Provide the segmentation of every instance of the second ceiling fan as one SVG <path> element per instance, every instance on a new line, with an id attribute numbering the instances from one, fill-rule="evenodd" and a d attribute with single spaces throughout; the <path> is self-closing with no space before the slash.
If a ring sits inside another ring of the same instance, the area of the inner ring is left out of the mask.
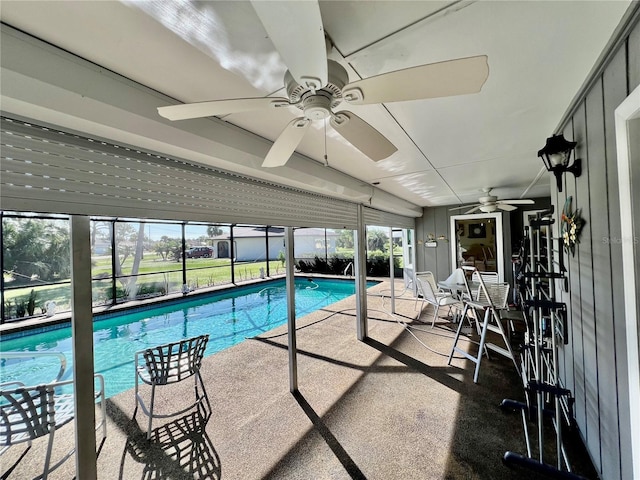
<path id="1" fill-rule="evenodd" d="M 220 100 L 159 107 L 158 113 L 171 121 L 223 115 L 271 108 L 292 107 L 301 110 L 302 114 L 291 120 L 274 143 L 263 162 L 262 167 L 277 167 L 285 164 L 301 142 L 312 121 L 329 119 L 331 126 L 344 138 L 373 161 L 380 161 L 398 150 L 387 138 L 360 117 L 347 110 L 333 111 L 344 101 L 353 105 L 363 105 L 433 98 L 478 93 L 486 81 L 489 73 L 487 56 L 482 55 L 423 65 L 387 73 L 349 83 L 348 73 L 342 65 L 326 57 L 330 44 L 325 35 L 318 1 L 283 2 L 255 0 L 252 4 L 268 35 L 288 68 L 283 79 L 287 97 L 263 97 Z"/>
<path id="2" fill-rule="evenodd" d="M 479 204 L 450 208 L 451 211 L 455 210 L 470 209 L 463 214 L 470 214 L 479 211 L 486 213 L 491 213 L 498 210 L 511 211 L 518 209 L 515 205 L 523 205 L 534 204 L 534 201 L 530 199 L 521 199 L 499 200 L 497 196 L 491 194 L 492 188 L 486 187 L 481 190 L 486 194 L 479 198 Z"/>

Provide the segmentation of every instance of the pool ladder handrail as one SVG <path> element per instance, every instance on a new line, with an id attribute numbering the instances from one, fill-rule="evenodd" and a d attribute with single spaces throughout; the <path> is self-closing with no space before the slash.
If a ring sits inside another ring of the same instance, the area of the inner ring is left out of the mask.
<path id="1" fill-rule="evenodd" d="M 67 360 L 65 355 L 61 352 L 0 352 L 0 359 L 11 359 L 34 358 L 39 358 L 43 357 L 52 356 L 58 357 L 60 364 L 60 369 L 58 373 L 54 379 L 48 383 L 58 382 L 61 380 L 66 370 L 67 364 Z"/>
<path id="2" fill-rule="evenodd" d="M 343 275 L 347 276 L 347 272 L 351 267 L 351 276 L 355 275 L 354 274 L 354 267 L 353 262 L 349 262 L 345 268 L 343 272 Z"/>

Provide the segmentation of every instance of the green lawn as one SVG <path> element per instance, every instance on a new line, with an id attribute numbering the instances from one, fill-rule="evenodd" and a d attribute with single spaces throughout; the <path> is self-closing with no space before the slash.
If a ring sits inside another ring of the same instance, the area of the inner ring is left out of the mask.
<path id="1" fill-rule="evenodd" d="M 173 293 L 182 291 L 182 262 L 164 260 L 155 253 L 145 252 L 144 257 L 140 264 L 136 284 L 138 295 L 156 295 L 160 293 Z M 21 304 L 26 306 L 31 290 L 36 292 L 36 307 L 33 314 L 40 314 L 47 303 L 53 300 L 56 304 L 56 311 L 70 311 L 71 284 L 39 286 L 34 283 L 22 288 L 5 291 L 4 299 L 5 305 L 5 318 L 15 318 L 17 307 Z M 187 283 L 191 289 L 195 289 L 231 283 L 231 259 L 199 258 L 186 260 L 187 274 Z M 98 256 L 92 258 L 93 296 L 94 304 L 110 303 L 111 294 L 111 278 L 112 269 L 110 256 Z M 251 263 L 235 263 L 235 282 L 259 278 L 262 270 L 267 271 L 267 261 Z M 284 268 L 280 261 L 274 260 L 270 262 L 270 275 L 284 274 Z M 132 271 L 133 257 L 126 260 L 122 266 L 122 274 L 127 275 Z M 117 296 L 125 295 L 120 289 Z M 10 287 L 10 279 L 5 279 Z M 120 281 L 117 286 L 122 287 Z"/>
<path id="2" fill-rule="evenodd" d="M 144 257 L 140 262 L 135 294 L 139 297 L 178 292 L 182 291 L 182 262 L 163 260 L 161 256 L 153 252 L 145 252 Z M 50 300 L 55 302 L 57 311 L 70 311 L 71 288 L 70 283 L 55 285 L 39 286 L 34 283 L 22 288 L 5 291 L 4 299 L 5 305 L 5 318 L 15 318 L 18 305 L 26 305 L 31 291 L 34 290 L 36 294 L 36 307 L 33 314 L 40 314 Z M 197 259 L 186 259 L 187 275 L 187 283 L 190 290 L 231 283 L 231 259 L 199 258 Z M 111 277 L 112 273 L 111 256 L 96 256 L 92 258 L 93 300 L 95 305 L 110 303 L 112 295 Z M 261 270 L 267 271 L 267 261 L 249 263 L 235 263 L 235 281 L 237 282 L 260 278 Z M 278 260 L 269 261 L 271 275 L 285 274 L 285 266 Z M 133 257 L 128 257 L 122 266 L 122 275 L 130 274 L 133 264 Z M 122 282 L 118 282 L 118 298 L 124 298 L 125 294 L 122 286 Z M 11 280 L 5 277 L 6 287 L 11 285 Z M 401 249 L 396 249 L 395 255 L 402 255 Z M 349 254 L 347 250 L 341 254 Z"/>

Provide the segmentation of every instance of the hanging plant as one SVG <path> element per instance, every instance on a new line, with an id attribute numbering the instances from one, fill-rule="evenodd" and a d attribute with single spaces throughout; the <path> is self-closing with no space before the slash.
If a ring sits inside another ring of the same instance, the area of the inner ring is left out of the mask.
<path id="1" fill-rule="evenodd" d="M 571 208 L 572 196 L 568 196 L 566 200 L 562 213 L 561 220 L 561 227 L 562 239 L 565 251 L 570 252 L 574 257 L 576 245 L 579 243 L 579 237 L 583 227 L 586 222 L 580 215 L 581 209 L 578 209 L 572 212 Z"/>

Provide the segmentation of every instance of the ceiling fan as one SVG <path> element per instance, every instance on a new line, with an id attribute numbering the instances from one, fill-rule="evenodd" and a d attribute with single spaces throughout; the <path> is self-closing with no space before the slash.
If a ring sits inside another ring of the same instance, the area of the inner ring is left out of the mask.
<path id="1" fill-rule="evenodd" d="M 534 201 L 530 199 L 522 199 L 500 200 L 495 196 L 490 194 L 492 188 L 486 187 L 481 190 L 486 194 L 478 199 L 480 203 L 471 206 L 470 210 L 463 213 L 470 214 L 479 210 L 484 213 L 491 213 L 499 210 L 508 211 L 512 211 L 517 209 L 516 205 L 534 204 Z M 457 210 L 470 208 L 468 205 L 459 207 L 452 208 L 449 210 Z"/>
<path id="2" fill-rule="evenodd" d="M 328 119 L 332 127 L 357 149 L 374 161 L 380 161 L 398 150 L 386 137 L 354 113 L 344 110 L 335 110 L 343 101 L 353 105 L 362 105 L 442 97 L 475 93 L 480 91 L 489 75 L 487 57 L 483 55 L 423 65 L 387 73 L 349 83 L 348 73 L 343 66 L 326 57 L 331 44 L 324 32 L 318 1 L 286 2 L 255 0 L 252 4 L 268 35 L 288 68 L 283 79 L 287 97 L 264 97 L 231 99 L 158 107 L 158 114 L 170 120 L 191 119 L 272 108 L 292 107 L 301 110 L 302 114 L 293 119 L 277 138 L 264 160 L 262 167 L 275 167 L 284 165 L 300 143 L 311 122 Z"/>

